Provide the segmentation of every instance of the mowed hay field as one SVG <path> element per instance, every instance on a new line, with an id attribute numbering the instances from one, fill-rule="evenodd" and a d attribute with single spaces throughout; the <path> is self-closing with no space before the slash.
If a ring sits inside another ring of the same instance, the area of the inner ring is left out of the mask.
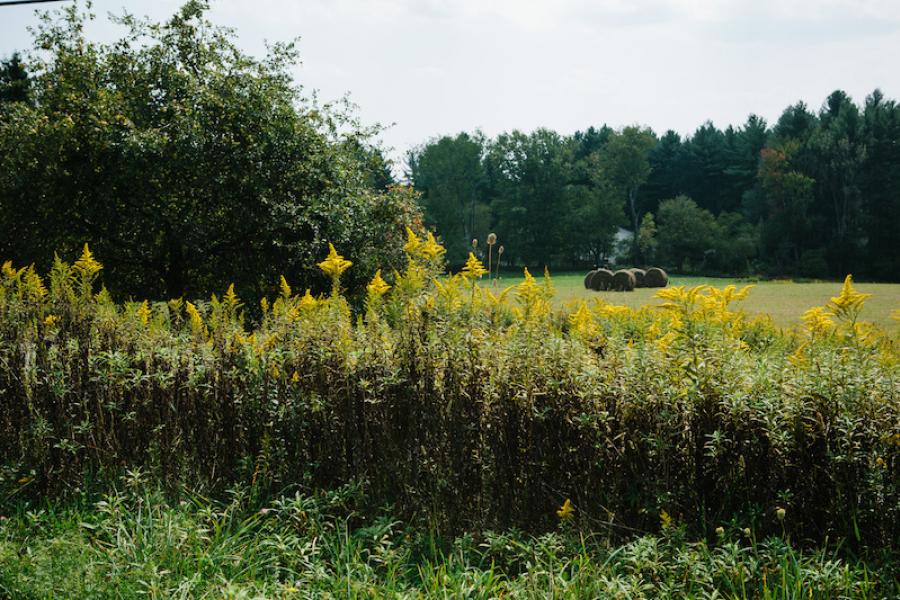
<path id="1" fill-rule="evenodd" d="M 670 276 L 669 286 L 687 285 L 692 286 L 704 284 L 721 288 L 733 284 L 740 287 L 751 284 L 755 286 L 746 300 L 736 305 L 750 313 L 768 313 L 779 326 L 788 327 L 799 323 L 800 317 L 809 307 L 824 306 L 830 298 L 840 293 L 842 281 L 823 281 L 800 283 L 787 280 L 756 281 L 734 278 L 690 277 Z M 657 289 L 637 289 L 632 292 L 592 291 L 583 288 L 585 273 L 551 273 L 553 283 L 556 290 L 556 302 L 561 305 L 574 300 L 592 300 L 598 298 L 611 303 L 635 307 L 663 302 L 654 297 Z M 872 294 L 861 313 L 863 318 L 885 328 L 898 327 L 898 322 L 891 319 L 891 311 L 900 308 L 900 283 L 874 283 L 854 282 L 854 286 L 859 292 Z M 498 290 L 520 283 L 524 277 L 503 273 L 497 284 Z M 539 270 L 532 274 L 539 276 Z M 489 285 L 486 280 L 481 285 Z"/>

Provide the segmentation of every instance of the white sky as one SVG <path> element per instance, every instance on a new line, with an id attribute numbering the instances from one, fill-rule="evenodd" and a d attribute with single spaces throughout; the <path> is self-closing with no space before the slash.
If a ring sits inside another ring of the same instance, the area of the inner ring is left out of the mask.
<path id="1" fill-rule="evenodd" d="M 773 122 L 787 105 L 802 99 L 816 110 L 831 91 L 840 87 L 860 103 L 877 86 L 892 99 L 900 96 L 900 0 L 381 0 L 212 0 L 211 20 L 237 29 L 240 44 L 250 53 L 262 55 L 265 41 L 282 41 L 300 36 L 301 63 L 295 77 L 307 90 L 316 89 L 325 101 L 349 92 L 364 122 L 395 123 L 382 137 L 395 157 L 432 136 L 479 128 L 489 135 L 516 128 L 528 131 L 544 126 L 566 134 L 605 122 L 615 127 L 637 123 L 688 134 L 708 118 L 720 127 L 742 123 L 752 111 Z M 104 21 L 107 13 L 127 11 L 161 20 L 175 12 L 181 0 L 97 0 L 93 6 L 99 21 L 88 30 L 91 37 L 107 41 L 115 38 L 116 29 Z M 27 26 L 35 23 L 34 7 L 0 7 L 0 57 L 31 46 Z"/>

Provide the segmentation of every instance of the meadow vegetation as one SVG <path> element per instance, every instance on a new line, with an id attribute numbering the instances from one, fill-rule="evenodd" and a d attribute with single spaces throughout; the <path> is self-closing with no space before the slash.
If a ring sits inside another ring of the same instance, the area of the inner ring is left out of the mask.
<path id="1" fill-rule="evenodd" d="M 700 285 L 722 288 L 732 285 L 739 287 L 753 285 L 752 292 L 736 306 L 751 316 L 762 315 L 770 316 L 776 326 L 787 329 L 802 327 L 801 315 L 810 307 L 827 304 L 830 298 L 838 294 L 841 288 L 841 281 L 743 278 L 735 277 L 705 277 L 678 275 L 670 275 L 670 285 L 692 287 Z M 657 289 L 636 288 L 632 293 L 625 294 L 612 291 L 592 291 L 584 288 L 584 272 L 552 273 L 555 292 L 553 300 L 555 306 L 562 308 L 568 304 L 583 301 L 591 302 L 597 299 L 613 304 L 626 305 L 634 310 L 646 305 L 656 305 L 662 303 L 656 296 Z M 890 317 L 900 304 L 900 283 L 854 282 L 854 288 L 871 295 L 860 311 L 860 318 L 871 322 L 888 331 L 900 326 L 900 322 Z M 522 283 L 523 278 L 520 271 L 503 271 L 496 283 L 484 279 L 479 285 L 502 289 Z"/>
<path id="2" fill-rule="evenodd" d="M 208 301 L 114 302 L 98 281 L 103 268 L 87 248 L 71 266 L 58 258 L 48 276 L 5 263 L 0 278 L 0 436 L 3 536 L 6 589 L 26 589 L 37 576 L 74 584 L 52 554 L 63 552 L 83 576 L 149 585 L 139 569 L 152 567 L 161 585 L 216 586 L 232 579 L 257 582 L 262 591 L 304 577 L 369 596 L 387 586 L 510 586 L 525 595 L 572 584 L 571 594 L 589 597 L 621 582 L 623 593 L 698 582 L 699 590 L 729 590 L 734 597 L 797 597 L 804 593 L 876 596 L 897 583 L 891 566 L 900 532 L 900 414 L 897 336 L 859 318 L 868 297 L 847 278 L 838 295 L 802 314 L 803 329 L 781 330 L 768 319 L 734 309 L 753 287 L 674 286 L 656 292 L 661 305 L 632 308 L 599 300 L 556 307 L 553 279 L 526 274 L 518 285 L 500 291 L 477 285 L 487 269 L 472 255 L 459 275 L 443 276 L 443 246 L 409 230 L 404 271 L 374 277 L 358 307 L 342 296 L 341 278 L 352 265 L 334 249 L 318 266 L 331 282 L 331 294 L 298 293 L 282 277 L 279 296 L 259 301 L 260 319 L 250 323 L 234 285 Z M 316 497 L 360 489 L 358 503 L 330 518 L 327 536 L 314 535 Z M 763 595 L 765 574 L 780 573 L 784 596 Z M 292 548 L 331 543 L 302 559 Z M 146 483 L 121 491 L 123 472 Z M 848 564 L 823 549 L 837 541 Z M 111 485 L 121 490 L 88 510 Z"/>

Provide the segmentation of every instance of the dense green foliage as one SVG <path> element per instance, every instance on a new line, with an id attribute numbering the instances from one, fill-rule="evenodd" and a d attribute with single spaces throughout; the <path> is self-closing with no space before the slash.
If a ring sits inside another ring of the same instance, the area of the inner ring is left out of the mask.
<path id="1" fill-rule="evenodd" d="M 628 532 L 629 541 L 612 544 L 607 533 L 582 536 L 566 524 L 553 532 L 534 537 L 515 531 L 469 534 L 448 540 L 395 519 L 389 512 L 372 508 L 360 486 L 347 486 L 328 493 L 296 493 L 270 499 L 255 497 L 250 489 L 234 489 L 222 503 L 185 490 L 180 503 L 147 487 L 139 473 L 130 473 L 113 493 L 100 497 L 83 496 L 62 506 L 55 504 L 19 505 L 0 522 L 0 595 L 23 600 L 43 598 L 99 599 L 148 598 L 397 598 L 660 599 L 707 598 L 782 600 L 890 598 L 900 593 L 897 566 L 888 554 L 865 561 L 844 559 L 829 551 L 799 551 L 784 537 L 757 538 L 755 532 L 729 527 L 710 541 L 687 542 L 682 529 L 671 524 L 658 535 Z"/>
<path id="2" fill-rule="evenodd" d="M 843 91 L 834 91 L 816 114 L 801 102 L 787 109 L 773 126 L 752 114 L 742 126 L 721 130 L 707 122 L 685 139 L 670 130 L 660 136 L 634 126 L 615 131 L 605 126 L 564 137 L 547 130 L 505 133 L 492 140 L 473 138 L 481 148 L 481 165 L 474 163 L 472 145 L 466 146 L 468 171 L 455 170 L 461 136 L 431 140 L 409 154 L 409 179 L 423 195 L 426 220 L 455 245 L 458 232 L 447 224 L 460 218 L 455 209 L 461 199 L 445 182 L 477 171 L 479 186 L 466 190 L 465 206 L 479 206 L 480 231 L 496 230 L 506 245 L 505 259 L 512 264 L 563 267 L 587 266 L 619 254 L 623 263 L 651 264 L 643 249 L 657 250 L 654 260 L 672 271 L 687 273 L 769 274 L 835 277 L 850 271 L 872 278 L 900 281 L 900 239 L 894 234 L 900 215 L 900 106 L 876 90 L 858 107 Z M 637 233 L 645 216 L 653 214 L 660 247 L 645 235 L 618 249 L 611 234 L 620 226 Z M 441 171 L 421 159 L 431 153 L 440 146 L 445 157 Z M 449 258 L 453 264 L 465 261 L 464 248 L 450 245 Z M 689 200 L 693 209 L 681 199 L 674 206 L 666 201 L 681 197 Z M 573 195 L 563 191 L 574 186 L 582 191 Z M 590 231 L 603 234 L 590 240 Z"/>
<path id="3" fill-rule="evenodd" d="M 729 521 L 765 535 L 785 529 L 801 539 L 849 538 L 852 546 L 891 547 L 900 536 L 900 405 L 896 340 L 857 319 L 864 297 L 848 284 L 830 306 L 809 311 L 804 332 L 781 332 L 764 319 L 749 319 L 729 307 L 747 291 L 671 288 L 658 292 L 666 305 L 635 310 L 601 302 L 558 311 L 551 307 L 552 282 L 531 279 L 498 296 L 472 281 L 484 270 L 473 258 L 462 275 L 440 278 L 442 247 L 409 235 L 409 267 L 388 286 L 379 276 L 370 284 L 365 312 L 355 319 L 338 291 L 347 263 L 334 252 L 320 266 L 333 280 L 333 293 L 324 299 L 295 295 L 285 281 L 277 300 L 263 302 L 263 322 L 248 330 L 234 288 L 207 303 L 114 303 L 105 291 L 94 293 L 100 265 L 86 252 L 72 267 L 57 261 L 45 285 L 33 270 L 4 265 L 0 288 L 0 482 L 6 495 L 60 493 L 85 480 L 139 467 L 172 486 L 185 481 L 217 488 L 242 481 L 277 489 L 294 483 L 329 489 L 353 481 L 366 481 L 373 501 L 394 503 L 400 517 L 420 516 L 443 530 L 521 527 L 536 532 L 556 524 L 555 508 L 570 498 L 582 525 L 607 522 L 653 530 L 662 511 L 702 536 Z M 777 506 L 788 511 L 784 521 L 776 520 Z"/>
<path id="4" fill-rule="evenodd" d="M 331 240 L 347 248 L 360 270 L 348 284 L 356 288 L 380 266 L 402 267 L 403 228 L 418 221 L 416 197 L 407 189 L 389 187 L 389 167 L 370 139 L 375 129 L 363 127 L 342 106 L 322 106 L 307 98 L 291 79 L 290 68 L 298 58 L 292 45 L 276 44 L 263 60 L 252 59 L 237 48 L 229 31 L 214 27 L 204 18 L 205 2 L 192 0 L 164 25 L 127 17 L 115 19 L 128 30 L 120 41 L 97 44 L 84 37 L 85 16 L 75 5 L 44 19 L 36 34 L 27 88 L 3 83 L 17 73 L 15 57 L 0 70 L 0 100 L 28 88 L 27 101 L 0 101 L 0 252 L 22 263 L 49 268 L 55 250 L 73 252 L 88 241 L 108 257 L 107 285 L 120 294 L 154 298 L 207 295 L 227 278 L 257 296 L 270 291 L 281 270 L 295 282 L 315 287 L 319 279 L 309 267 Z"/>

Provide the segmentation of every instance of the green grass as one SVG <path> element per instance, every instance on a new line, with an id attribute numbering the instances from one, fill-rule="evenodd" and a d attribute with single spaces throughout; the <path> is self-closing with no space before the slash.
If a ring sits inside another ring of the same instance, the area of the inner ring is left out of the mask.
<path id="1" fill-rule="evenodd" d="M 570 521 L 543 535 L 530 536 L 514 531 L 471 534 L 448 540 L 438 539 L 425 528 L 414 528 L 394 520 L 385 509 L 364 513 L 357 510 L 364 499 L 358 486 L 350 486 L 327 493 L 288 496 L 266 502 L 252 500 L 248 493 L 234 492 L 229 501 L 218 503 L 185 492 L 179 502 L 152 490 L 129 491 L 112 493 L 99 501 L 79 500 L 39 507 L 13 506 L 9 517 L 0 519 L 0 598 L 30 599 L 47 598 L 565 598 L 721 598 L 732 599 L 887 598 L 899 592 L 895 562 L 885 555 L 867 561 L 843 558 L 832 550 L 802 550 L 778 536 L 762 540 L 737 528 L 727 528 L 713 540 L 688 540 L 677 525 L 656 534 L 638 533 L 614 543 L 607 533 L 585 535 Z"/>
<path id="2" fill-rule="evenodd" d="M 740 286 L 751 284 L 755 285 L 748 298 L 738 305 L 749 313 L 769 314 L 778 326 L 788 327 L 799 322 L 800 316 L 810 307 L 824 305 L 841 291 L 842 282 L 822 282 L 798 283 L 791 281 L 751 281 L 746 279 L 672 276 L 669 284 L 693 286 L 702 284 L 721 287 L 733 284 Z M 585 289 L 583 283 L 585 273 L 551 273 L 556 292 L 557 303 L 561 305 L 574 300 L 587 300 L 599 298 L 611 303 L 625 305 L 633 308 L 662 302 L 654 298 L 656 289 L 638 289 L 632 292 L 596 292 Z M 900 284 L 894 283 L 853 283 L 858 291 L 874 295 L 867 301 L 862 313 L 862 318 L 873 322 L 884 328 L 894 327 L 898 323 L 890 318 L 891 311 L 900 308 Z M 503 273 L 497 285 L 499 289 L 522 282 L 522 276 Z"/>

